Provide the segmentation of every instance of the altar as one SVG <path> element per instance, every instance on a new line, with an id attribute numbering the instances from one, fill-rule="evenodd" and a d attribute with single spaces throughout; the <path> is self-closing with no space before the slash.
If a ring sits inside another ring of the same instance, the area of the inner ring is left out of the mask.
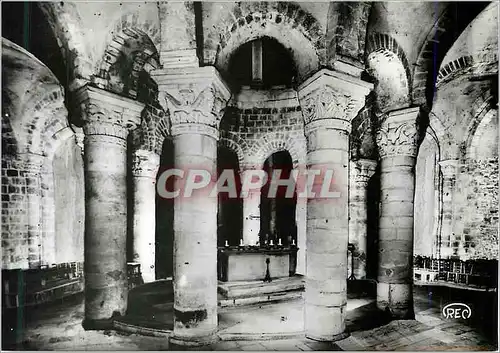
<path id="1" fill-rule="evenodd" d="M 287 247 L 276 245 L 274 246 L 227 246 L 218 248 L 218 279 L 223 282 L 264 280 L 269 281 L 280 278 L 289 277 L 295 275 L 297 260 L 297 255 L 298 247 L 294 246 Z"/>

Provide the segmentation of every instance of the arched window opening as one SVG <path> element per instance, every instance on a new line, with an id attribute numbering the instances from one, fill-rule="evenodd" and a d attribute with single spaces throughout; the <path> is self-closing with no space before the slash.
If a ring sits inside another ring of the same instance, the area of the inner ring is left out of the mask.
<path id="1" fill-rule="evenodd" d="M 277 40 L 269 37 L 263 37 L 244 44 L 232 55 L 229 66 L 229 81 L 233 88 L 237 89 L 242 86 L 249 86 L 256 89 L 266 89 L 272 87 L 280 86 L 291 87 L 297 75 L 296 67 L 287 49 L 280 44 Z"/>

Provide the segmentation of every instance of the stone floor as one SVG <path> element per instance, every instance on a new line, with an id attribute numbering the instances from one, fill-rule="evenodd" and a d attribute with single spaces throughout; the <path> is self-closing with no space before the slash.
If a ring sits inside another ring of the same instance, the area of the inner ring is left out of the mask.
<path id="1" fill-rule="evenodd" d="M 361 298 L 357 295 L 349 294 L 349 308 L 347 316 L 347 326 L 351 334 L 349 338 L 333 343 L 316 342 L 293 334 L 287 339 L 276 339 L 271 336 L 264 340 L 257 336 L 243 340 L 231 334 L 257 327 L 262 331 L 276 329 L 276 318 L 290 322 L 297 330 L 301 330 L 301 303 L 296 301 L 284 303 L 233 309 L 225 320 L 221 320 L 220 334 L 224 340 L 202 350 L 260 351 L 267 350 L 303 351 L 318 350 L 346 350 L 351 351 L 374 350 L 410 350 L 414 351 L 429 350 L 453 350 L 457 351 L 480 350 L 496 350 L 496 327 L 491 327 L 492 319 L 496 320 L 492 307 L 484 304 L 494 299 L 496 304 L 496 294 L 483 294 L 483 297 L 448 291 L 431 287 L 415 287 L 415 302 L 416 320 L 409 320 L 388 322 L 376 310 L 373 299 Z M 79 295 L 60 303 L 27 311 L 25 329 L 20 332 L 22 344 L 8 347 L 3 339 L 3 349 L 48 350 L 170 350 L 167 337 L 151 337 L 114 331 L 84 331 L 81 325 L 83 317 L 83 297 Z M 445 303 L 454 302 L 450 299 L 466 302 L 476 309 L 476 320 L 462 321 L 444 319 L 441 314 L 441 306 Z"/>

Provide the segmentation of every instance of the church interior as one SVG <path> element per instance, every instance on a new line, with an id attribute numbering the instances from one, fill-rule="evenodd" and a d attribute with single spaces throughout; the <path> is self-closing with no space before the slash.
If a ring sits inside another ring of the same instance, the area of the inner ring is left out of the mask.
<path id="1" fill-rule="evenodd" d="M 54 2 L 2 2 L 2 348 L 12 350 L 402 350 L 498 350 L 498 2 L 66 2 Z M 268 179 L 259 190 L 244 197 L 241 192 L 245 172 L 261 170 L 293 181 L 296 175 L 316 168 L 333 170 L 336 198 L 303 197 L 297 188 L 270 198 L 270 190 L 284 188 Z M 170 168 L 210 170 L 214 179 L 229 169 L 236 177 L 237 197 L 228 195 L 164 198 L 158 189 L 174 190 L 177 185 L 159 177 Z"/>

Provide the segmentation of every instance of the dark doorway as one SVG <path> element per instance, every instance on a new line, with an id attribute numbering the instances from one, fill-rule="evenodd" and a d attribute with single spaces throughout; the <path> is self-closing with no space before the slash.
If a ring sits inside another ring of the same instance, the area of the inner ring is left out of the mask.
<path id="1" fill-rule="evenodd" d="M 271 184 L 272 175 L 275 170 L 281 170 L 280 179 L 282 180 L 292 178 L 293 164 L 290 154 L 286 151 L 280 151 L 271 155 L 265 162 L 263 168 L 268 176 L 268 180 L 261 190 L 261 199 L 260 210 L 261 222 L 259 238 L 260 244 L 264 244 L 268 243 L 272 240 L 273 244 L 277 244 L 281 238 L 282 245 L 286 246 L 290 245 L 293 240 L 297 244 L 296 206 L 297 200 L 297 193 L 295 187 L 292 197 L 287 197 L 287 186 L 279 186 L 275 195 L 269 195 L 269 191 Z"/>
<path id="2" fill-rule="evenodd" d="M 174 221 L 174 199 L 167 199 L 161 198 L 156 192 L 156 279 L 165 279 L 173 276 L 173 263 L 174 231 L 173 227 Z M 171 139 L 166 138 L 163 144 L 162 153 L 160 157 L 160 165 L 157 177 L 157 181 L 161 173 L 166 170 L 174 167 L 174 145 Z M 174 178 L 168 178 L 166 187 L 168 191 L 173 191 L 173 182 Z"/>
<path id="3" fill-rule="evenodd" d="M 243 208 L 242 199 L 239 197 L 241 189 L 241 185 L 239 171 L 240 168 L 237 154 L 230 149 L 224 146 L 219 146 L 217 153 L 217 177 L 219 178 L 222 172 L 226 170 L 232 171 L 235 178 L 236 198 L 228 192 L 218 192 L 217 232 L 218 246 L 224 246 L 227 239 L 228 245 L 233 246 L 239 245 L 242 235 L 243 221 L 242 214 Z"/>

